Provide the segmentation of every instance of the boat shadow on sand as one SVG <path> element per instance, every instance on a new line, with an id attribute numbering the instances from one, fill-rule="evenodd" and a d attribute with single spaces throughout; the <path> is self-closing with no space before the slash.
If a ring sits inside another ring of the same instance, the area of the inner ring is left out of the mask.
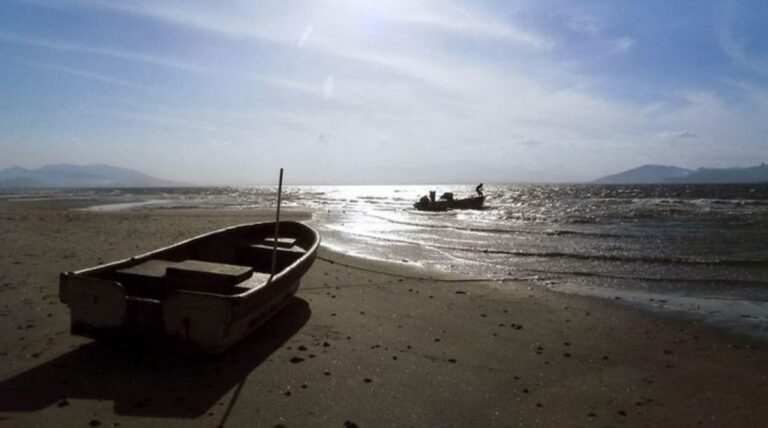
<path id="1" fill-rule="evenodd" d="M 115 413 L 121 415 L 167 417 L 198 417 L 209 411 L 233 387 L 238 386 L 232 397 L 218 404 L 229 407 L 235 402 L 246 377 L 306 324 L 311 314 L 309 303 L 294 296 L 282 310 L 231 350 L 219 357 L 190 356 L 176 352 L 159 352 L 155 350 L 135 350 L 97 343 L 90 343 L 0 383 L 0 412 L 31 412 L 55 405 L 62 407 L 70 405 L 68 399 L 113 400 Z"/>

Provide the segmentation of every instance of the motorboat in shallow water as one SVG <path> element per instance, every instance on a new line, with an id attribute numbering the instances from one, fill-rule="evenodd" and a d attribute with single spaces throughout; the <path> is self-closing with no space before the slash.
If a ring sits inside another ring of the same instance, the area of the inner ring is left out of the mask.
<path id="1" fill-rule="evenodd" d="M 425 197 L 413 204 L 415 209 L 423 211 L 445 211 L 453 209 L 474 209 L 478 210 L 482 208 L 485 199 L 485 195 L 461 199 L 443 198 L 436 200 L 431 200 Z"/>

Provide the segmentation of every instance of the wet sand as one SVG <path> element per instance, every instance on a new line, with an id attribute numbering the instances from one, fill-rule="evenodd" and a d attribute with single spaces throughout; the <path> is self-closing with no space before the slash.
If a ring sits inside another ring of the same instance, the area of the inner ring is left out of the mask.
<path id="1" fill-rule="evenodd" d="M 473 282 L 451 279 L 449 273 L 432 280 L 406 264 L 384 264 L 348 257 L 325 249 L 303 281 L 299 293 L 284 311 L 230 352 L 217 359 L 141 351 L 118 345 L 104 346 L 69 334 L 68 309 L 58 301 L 58 273 L 134 255 L 221 227 L 264 218 L 264 212 L 171 210 L 109 213 L 70 211 L 83 202 L 0 202 L 0 426 L 220 426 L 351 427 L 412 426 L 763 426 L 768 414 L 768 354 L 766 344 L 682 320 L 645 313 L 616 302 L 558 294 L 518 282 Z"/>

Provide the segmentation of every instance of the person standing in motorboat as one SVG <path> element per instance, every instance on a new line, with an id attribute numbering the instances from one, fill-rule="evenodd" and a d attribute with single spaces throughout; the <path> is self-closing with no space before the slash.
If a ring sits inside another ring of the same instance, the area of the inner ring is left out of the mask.
<path id="1" fill-rule="evenodd" d="M 479 196 L 484 196 L 483 191 L 483 183 L 480 183 L 476 188 L 476 192 L 477 192 Z"/>

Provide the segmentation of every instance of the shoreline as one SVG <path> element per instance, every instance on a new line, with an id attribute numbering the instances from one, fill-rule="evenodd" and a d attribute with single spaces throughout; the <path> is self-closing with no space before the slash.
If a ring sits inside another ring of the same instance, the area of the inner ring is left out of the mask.
<path id="1" fill-rule="evenodd" d="M 518 282 L 532 282 L 536 286 L 567 295 L 591 297 L 641 309 L 650 315 L 680 318 L 708 325 L 731 334 L 746 335 L 759 340 L 768 342 L 768 302 L 748 300 L 684 296 L 673 293 L 644 292 L 612 288 L 594 287 L 565 283 L 550 284 L 535 281 L 522 277 L 486 277 L 442 271 L 407 258 L 401 260 L 387 259 L 347 252 L 335 246 L 329 248 L 326 242 L 325 247 L 341 256 L 348 256 L 372 263 L 380 269 L 385 269 L 389 266 L 398 269 L 417 269 L 411 276 L 415 278 L 424 277 L 430 279 L 482 282 L 486 281 L 503 283 Z M 94 199 L 54 199 L 5 200 L 10 203 L 61 204 L 71 210 L 103 215 L 136 213 L 154 216 L 168 216 L 185 215 L 205 217 L 245 217 L 252 216 L 260 221 L 272 221 L 273 208 L 251 207 L 246 208 L 240 207 L 209 208 L 177 206 L 155 206 L 168 201 L 158 200 L 144 200 L 135 202 L 117 203 L 107 200 L 94 203 Z M 314 221 L 323 224 L 336 217 L 324 215 L 325 209 L 288 207 L 282 209 L 283 219 L 302 221 Z"/>
<path id="2" fill-rule="evenodd" d="M 768 302 L 737 299 L 710 298 L 703 296 L 694 297 L 670 293 L 646 292 L 613 288 L 593 287 L 562 282 L 554 284 L 533 281 L 524 277 L 486 277 L 442 271 L 407 258 L 401 260 L 387 259 L 353 253 L 345 253 L 343 249 L 334 246 L 330 248 L 326 242 L 325 247 L 341 256 L 347 256 L 371 263 L 385 270 L 388 266 L 398 269 L 417 269 L 411 276 L 415 278 L 424 277 L 430 279 L 482 282 L 486 281 L 503 283 L 518 282 L 532 282 L 536 286 L 567 295 L 592 297 L 640 309 L 653 316 L 664 316 L 702 323 L 731 334 L 745 335 L 768 343 Z M 117 203 L 107 200 L 68 198 L 30 199 L 0 201 L 13 204 L 49 204 L 65 207 L 69 210 L 85 212 L 100 215 L 127 214 L 132 213 L 154 216 L 168 216 L 185 215 L 205 217 L 245 217 L 252 216 L 259 221 L 271 221 L 275 209 L 258 207 L 236 207 L 210 208 L 175 206 L 155 206 L 168 201 L 158 200 L 144 200 L 135 202 Z M 288 207 L 282 209 L 283 219 L 302 221 L 315 221 L 322 224 L 334 216 L 324 216 L 325 209 Z"/>
<path id="3" fill-rule="evenodd" d="M 541 280 L 522 275 L 485 276 L 441 270 L 418 261 L 418 254 L 410 254 L 405 250 L 393 258 L 387 259 L 368 254 L 367 246 L 361 246 L 365 241 L 353 242 L 342 235 L 336 227 L 328 230 L 339 243 L 331 248 L 338 253 L 385 264 L 390 263 L 395 267 L 409 267 L 423 269 L 422 275 L 428 278 L 451 277 L 468 281 L 488 281 L 502 283 L 527 282 L 544 289 L 573 296 L 584 296 L 641 309 L 651 316 L 663 316 L 685 319 L 710 326 L 736 335 L 747 335 L 755 339 L 768 342 L 768 301 L 743 299 L 731 299 L 719 296 L 695 295 L 691 296 L 671 291 L 665 293 L 658 291 L 587 285 L 564 279 L 553 281 L 547 279 Z M 327 223 L 329 216 L 322 216 Z M 477 265 L 482 265 L 483 261 L 476 261 Z"/>
<path id="4" fill-rule="evenodd" d="M 587 291 L 563 287 L 547 287 L 529 280 L 514 278 L 490 278 L 466 276 L 450 272 L 443 272 L 415 264 L 373 258 L 345 253 L 341 250 L 322 246 L 324 256 L 318 254 L 318 259 L 332 262 L 340 266 L 367 272 L 383 274 L 411 280 L 428 280 L 446 284 L 457 283 L 467 284 L 478 283 L 501 289 L 508 284 L 515 287 L 524 286 L 528 289 L 570 297 L 588 299 L 592 300 L 596 303 L 636 310 L 650 317 L 658 317 L 663 320 L 703 326 L 725 335 L 744 338 L 768 345 L 768 326 L 763 325 L 768 303 L 745 300 L 728 300 L 699 298 L 656 293 L 642 293 L 615 289 L 605 290 Z M 731 303 L 730 315 L 724 314 L 717 321 L 703 314 L 707 311 L 722 314 L 725 312 L 721 306 L 723 302 Z M 743 323 L 734 323 L 735 314 L 754 323 L 753 328 L 746 328 Z"/>
<path id="5" fill-rule="evenodd" d="M 688 320 L 654 314 L 608 300 L 559 293 L 524 282 L 467 281 L 449 276 L 426 278 L 418 267 L 359 258 L 323 249 L 289 307 L 230 352 L 212 361 L 196 362 L 185 357 L 103 345 L 70 335 L 68 309 L 58 301 L 58 272 L 120 259 L 218 228 L 258 219 L 253 212 L 150 212 L 95 213 L 66 210 L 67 203 L 0 203 L 0 232 L 5 237 L 0 252 L 0 426 L 46 426 L 65 419 L 73 426 L 85 426 L 96 420 L 102 426 L 251 426 L 344 426 L 346 421 L 363 426 L 714 426 L 759 426 L 768 414 L 768 361 L 765 343 Z"/>

